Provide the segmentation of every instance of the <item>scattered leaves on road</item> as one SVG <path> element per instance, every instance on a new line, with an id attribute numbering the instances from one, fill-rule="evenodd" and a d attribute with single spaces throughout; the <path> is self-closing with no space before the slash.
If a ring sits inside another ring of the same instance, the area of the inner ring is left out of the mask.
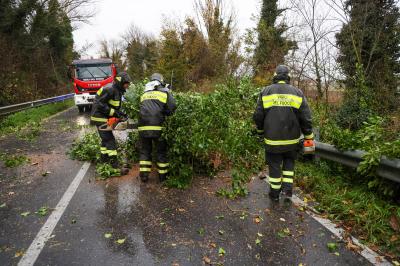
<path id="1" fill-rule="evenodd" d="M 205 232 L 205 229 L 204 228 L 200 228 L 199 230 L 198 228 L 198 233 L 200 236 L 204 236 Z"/>
<path id="2" fill-rule="evenodd" d="M 0 208 L 2 208 L 6 207 L 6 203 L 4 203 L 0 205 Z"/>
<path id="3" fill-rule="evenodd" d="M 43 173 L 42 176 L 44 177 L 52 173 L 49 171 L 47 171 Z"/>
<path id="4" fill-rule="evenodd" d="M 226 252 L 221 246 L 218 251 L 219 256 L 223 256 L 227 253 Z"/>
<path id="5" fill-rule="evenodd" d="M 16 252 L 14 257 L 16 258 L 20 257 L 24 255 L 24 252 L 22 251 L 18 251 Z"/>
<path id="6" fill-rule="evenodd" d="M 210 265 L 212 264 L 211 259 L 209 257 L 205 256 L 203 258 L 204 263 Z"/>
<path id="7" fill-rule="evenodd" d="M 21 216 L 26 217 L 31 213 L 28 211 L 26 212 L 24 212 L 20 214 Z"/>
<path id="8" fill-rule="evenodd" d="M 48 213 L 48 209 L 49 211 L 48 207 L 44 207 L 44 206 L 40 208 L 39 209 L 39 210 L 35 212 L 37 214 L 41 216 L 46 216 Z"/>
<path id="9" fill-rule="evenodd" d="M 224 219 L 224 215 L 218 215 L 214 217 L 218 220 L 220 220 Z"/>
<path id="10" fill-rule="evenodd" d="M 338 247 L 337 243 L 329 242 L 331 243 L 327 243 L 327 247 L 330 252 L 334 252 L 336 251 Z"/>
<path id="11" fill-rule="evenodd" d="M 241 220 L 245 220 L 243 219 L 247 218 L 248 215 L 245 213 L 243 211 L 240 217 Z"/>
<path id="12" fill-rule="evenodd" d="M 263 220 L 258 216 L 259 217 L 255 217 L 253 221 L 254 221 L 254 223 L 258 224 Z"/>
<path id="13" fill-rule="evenodd" d="M 125 243 L 125 239 L 126 241 L 125 237 L 124 239 L 118 239 L 116 242 L 116 243 L 121 244 Z"/>
<path id="14" fill-rule="evenodd" d="M 104 236 L 107 240 L 108 239 L 112 237 L 112 234 L 110 233 L 105 233 Z"/>

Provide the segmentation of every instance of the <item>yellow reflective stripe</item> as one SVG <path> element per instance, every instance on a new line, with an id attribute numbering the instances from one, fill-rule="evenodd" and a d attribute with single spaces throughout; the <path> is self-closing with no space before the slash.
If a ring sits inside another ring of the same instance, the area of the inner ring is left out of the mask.
<path id="1" fill-rule="evenodd" d="M 164 174 L 168 173 L 168 170 L 158 170 L 159 175 L 160 174 Z"/>
<path id="2" fill-rule="evenodd" d="M 286 82 L 284 81 L 279 81 L 278 84 L 286 84 Z"/>
<path id="3" fill-rule="evenodd" d="M 139 164 L 142 165 L 152 165 L 152 162 L 150 161 L 140 161 Z"/>
<path id="4" fill-rule="evenodd" d="M 110 111 L 109 116 L 113 116 L 115 112 L 115 109 L 111 108 Z"/>
<path id="5" fill-rule="evenodd" d="M 169 165 L 169 163 L 158 163 L 156 164 L 160 167 L 168 167 Z"/>
<path id="6" fill-rule="evenodd" d="M 291 183 L 292 185 L 293 181 L 293 178 L 283 178 L 283 183 Z"/>
<path id="7" fill-rule="evenodd" d="M 281 185 L 278 185 L 270 184 L 271 188 L 274 189 L 280 189 L 281 187 Z"/>
<path id="8" fill-rule="evenodd" d="M 306 135 L 305 138 L 306 139 L 313 139 L 314 138 L 314 134 L 312 132 L 310 135 Z"/>
<path id="9" fill-rule="evenodd" d="M 117 156 L 117 150 L 108 150 L 108 155 L 111 156 Z"/>
<path id="10" fill-rule="evenodd" d="M 278 183 L 280 183 L 282 179 L 280 178 L 275 178 L 269 177 L 269 182 Z"/>
<path id="11" fill-rule="evenodd" d="M 273 107 L 292 107 L 298 109 L 299 109 L 301 105 L 303 100 L 302 97 L 296 96 L 297 95 L 283 94 L 274 94 L 265 96 L 262 97 L 264 109 L 267 109 Z"/>
<path id="12" fill-rule="evenodd" d="M 274 146 L 285 145 L 289 145 L 298 144 L 300 140 L 301 139 L 287 140 L 271 140 L 265 139 L 265 143 L 268 145 Z"/>
<path id="13" fill-rule="evenodd" d="M 103 87 L 102 87 L 97 91 L 97 95 L 101 96 L 99 95 L 101 95 L 103 91 Z"/>
<path id="14" fill-rule="evenodd" d="M 113 106 L 117 107 L 120 106 L 120 101 L 110 100 L 109 99 L 108 103 Z"/>
<path id="15" fill-rule="evenodd" d="M 140 168 L 140 172 L 151 172 L 152 169 L 150 168 Z"/>
<path id="16" fill-rule="evenodd" d="M 92 115 L 91 119 L 92 121 L 101 122 L 107 122 L 107 118 L 105 118 L 93 117 Z"/>
<path id="17" fill-rule="evenodd" d="M 101 154 L 108 154 L 108 151 L 104 150 L 101 150 Z"/>
<path id="18" fill-rule="evenodd" d="M 142 126 L 144 127 L 139 127 L 138 130 L 141 131 L 159 131 L 163 129 L 163 127 L 159 126 Z"/>
<path id="19" fill-rule="evenodd" d="M 286 176 L 294 176 L 294 172 L 292 171 L 283 171 L 283 175 Z"/>
<path id="20" fill-rule="evenodd" d="M 107 150 L 107 148 L 106 147 L 102 147 L 99 149 L 103 150 Z"/>
<path id="21" fill-rule="evenodd" d="M 264 133 L 264 130 L 257 130 L 257 133 Z"/>
<path id="22" fill-rule="evenodd" d="M 143 94 L 141 98 L 141 102 L 145 101 L 146 100 L 157 100 L 163 103 L 167 103 L 167 93 L 158 91 L 151 91 Z"/>

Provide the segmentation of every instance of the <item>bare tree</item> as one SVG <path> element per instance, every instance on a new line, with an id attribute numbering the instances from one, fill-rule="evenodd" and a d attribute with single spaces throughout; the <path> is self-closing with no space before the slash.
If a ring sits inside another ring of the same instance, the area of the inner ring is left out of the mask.
<path id="1" fill-rule="evenodd" d="M 331 13 L 330 9 L 327 9 L 325 4 L 317 0 L 289 0 L 291 5 L 290 11 L 296 14 L 299 20 L 294 23 L 296 24 L 292 29 L 292 33 L 298 44 L 298 49 L 292 53 L 291 60 L 297 75 L 297 82 L 300 87 L 303 80 L 308 80 L 313 81 L 317 90 L 317 101 L 319 102 L 324 96 L 328 97 L 328 89 L 331 84 L 335 83 L 338 72 L 336 61 L 337 50 L 334 44 L 334 35 L 338 30 L 339 26 L 338 23 L 332 23 Z"/>
<path id="2" fill-rule="evenodd" d="M 100 41 L 100 52 L 99 50 L 100 57 L 106 58 L 110 58 L 115 63 L 122 69 L 126 69 L 126 60 L 124 60 L 124 55 L 125 47 L 121 41 L 119 40 L 104 40 Z"/>
<path id="3" fill-rule="evenodd" d="M 80 23 L 89 23 L 90 19 L 91 19 L 95 16 L 97 12 L 95 8 L 94 7 L 97 2 L 97 0 L 60 0 L 60 3 L 61 7 L 67 15 L 73 24 L 75 29 L 79 26 Z"/>

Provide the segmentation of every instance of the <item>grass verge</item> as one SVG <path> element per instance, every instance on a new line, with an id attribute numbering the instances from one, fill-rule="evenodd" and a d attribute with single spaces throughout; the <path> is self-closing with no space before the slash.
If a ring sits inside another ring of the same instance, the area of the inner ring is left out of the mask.
<path id="1" fill-rule="evenodd" d="M 22 111 L 8 116 L 0 120 L 0 137 L 6 135 L 13 133 L 17 133 L 17 136 L 22 139 L 27 139 L 27 140 L 35 138 L 38 134 L 40 130 L 40 122 L 45 118 L 49 117 L 74 105 L 73 100 L 67 100 L 67 101 L 50 104 Z"/>
<path id="2" fill-rule="evenodd" d="M 393 260 L 399 260 L 400 256 L 400 206 L 390 198 L 384 196 L 370 189 L 367 183 L 346 169 L 336 164 L 332 164 L 324 161 L 313 163 L 299 163 L 297 169 L 297 184 L 304 191 L 312 196 L 319 204 L 316 209 L 324 214 L 330 219 L 342 225 L 350 233 L 356 236 L 374 250 L 379 251 Z"/>

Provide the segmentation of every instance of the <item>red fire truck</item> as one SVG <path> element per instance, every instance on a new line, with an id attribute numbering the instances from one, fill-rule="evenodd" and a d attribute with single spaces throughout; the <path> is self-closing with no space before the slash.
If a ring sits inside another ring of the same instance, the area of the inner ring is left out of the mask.
<path id="1" fill-rule="evenodd" d="M 75 103 L 81 113 L 86 110 L 90 110 L 95 97 L 97 90 L 109 83 L 112 83 L 117 73 L 117 68 L 115 64 L 113 64 L 111 59 L 89 59 L 87 60 L 74 60 L 69 68 L 68 74 L 73 84 L 75 95 L 74 97 Z"/>

